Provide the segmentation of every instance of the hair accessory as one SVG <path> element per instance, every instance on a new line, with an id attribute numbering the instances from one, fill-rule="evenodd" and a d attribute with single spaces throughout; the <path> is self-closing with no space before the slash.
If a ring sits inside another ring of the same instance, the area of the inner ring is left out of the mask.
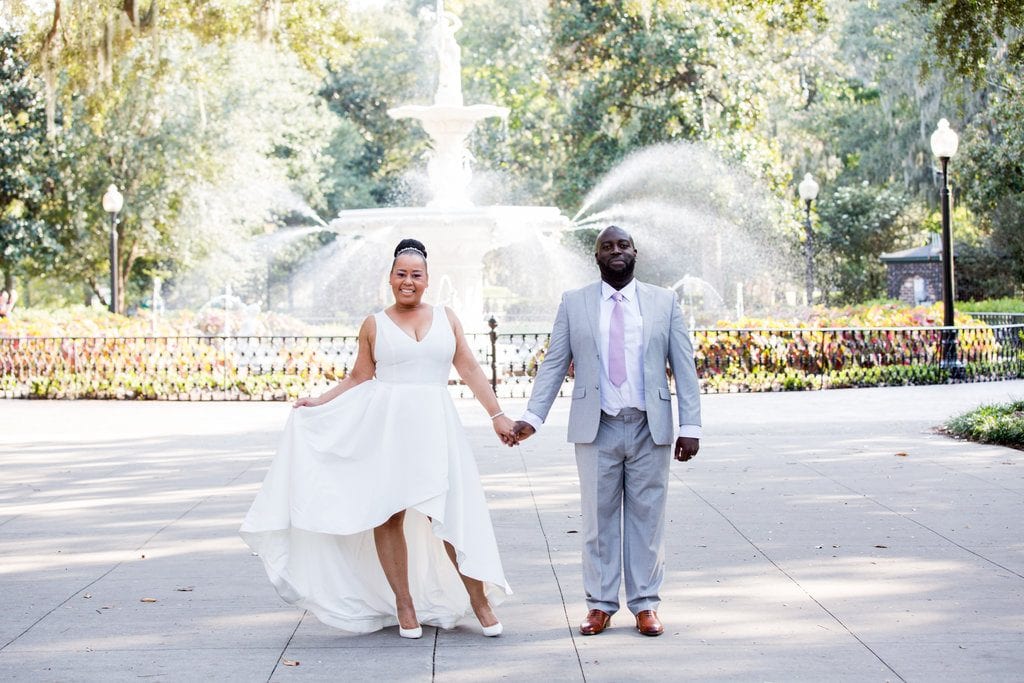
<path id="1" fill-rule="evenodd" d="M 408 246 L 401 249 L 395 254 L 395 258 L 404 253 L 409 252 L 414 252 L 421 256 L 422 258 L 426 260 L 427 256 L 422 250 L 416 247 L 412 246 Z"/>

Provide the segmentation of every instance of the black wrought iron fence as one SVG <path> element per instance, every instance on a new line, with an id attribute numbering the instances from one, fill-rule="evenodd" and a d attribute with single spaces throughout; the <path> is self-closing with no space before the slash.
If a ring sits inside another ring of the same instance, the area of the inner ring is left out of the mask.
<path id="1" fill-rule="evenodd" d="M 703 392 L 768 391 L 934 383 L 1006 379 L 1024 377 L 1024 324 L 959 328 L 835 328 L 811 329 L 699 329 L 694 332 L 695 358 Z M 943 340 L 952 338 L 952 353 L 944 356 L 942 350 Z"/>
<path id="2" fill-rule="evenodd" d="M 0 338 L 0 395 L 7 397 L 70 398 L 135 398 L 173 400 L 283 400 L 320 391 L 346 375 L 356 358 L 356 337 L 189 337 Z M 956 328 L 954 353 L 944 357 L 942 350 L 943 328 L 815 329 L 697 329 L 692 332 L 698 373 L 704 393 L 769 391 L 990 380 L 1024 377 L 1024 324 Z M 469 334 L 469 343 L 501 397 L 526 397 L 548 344 L 549 334 Z M 455 395 L 470 395 L 454 374 L 450 382 Z"/>
<path id="3" fill-rule="evenodd" d="M 970 316 L 989 325 L 1024 325 L 1024 313 L 1015 313 L 971 312 Z"/>

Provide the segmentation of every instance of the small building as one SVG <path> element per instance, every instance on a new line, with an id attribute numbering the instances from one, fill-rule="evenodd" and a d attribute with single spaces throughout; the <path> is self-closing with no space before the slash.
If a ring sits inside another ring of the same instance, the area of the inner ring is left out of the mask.
<path id="1" fill-rule="evenodd" d="M 942 247 L 941 236 L 937 233 L 933 233 L 929 244 L 922 246 L 889 253 L 883 253 L 879 259 L 886 265 L 887 275 L 887 296 L 892 299 L 898 299 L 913 305 L 933 303 L 942 299 Z"/>

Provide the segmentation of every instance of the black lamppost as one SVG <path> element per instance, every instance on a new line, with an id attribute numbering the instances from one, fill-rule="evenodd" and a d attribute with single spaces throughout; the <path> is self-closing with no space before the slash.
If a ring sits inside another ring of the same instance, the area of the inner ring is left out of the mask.
<path id="1" fill-rule="evenodd" d="M 109 310 L 113 313 L 118 313 L 118 276 L 117 234 L 116 230 L 117 216 L 123 206 L 123 197 L 114 183 L 110 184 L 102 198 L 102 205 L 105 212 L 109 213 L 111 217 L 110 232 L 110 295 Z"/>
<path id="2" fill-rule="evenodd" d="M 931 136 L 930 141 L 933 154 L 941 161 L 942 175 L 942 185 L 940 193 L 943 284 L 942 289 L 943 307 L 942 362 L 943 367 L 951 368 L 957 367 L 956 358 L 956 334 L 954 318 L 954 271 L 950 211 L 950 197 L 948 181 L 948 163 L 958 150 L 958 136 L 949 126 L 948 120 L 944 118 L 939 121 L 936 131 Z"/>
<path id="3" fill-rule="evenodd" d="M 813 236 L 811 220 L 811 204 L 815 200 L 819 190 L 819 185 L 808 172 L 798 186 L 799 197 L 805 202 L 805 248 L 806 270 L 806 297 L 808 305 L 813 303 L 814 277 L 813 254 Z"/>
<path id="4" fill-rule="evenodd" d="M 491 346 L 491 381 L 492 389 L 496 394 L 497 388 L 496 348 L 497 333 L 496 328 L 498 325 L 497 321 L 492 314 L 487 322 L 490 329 L 489 337 Z"/>

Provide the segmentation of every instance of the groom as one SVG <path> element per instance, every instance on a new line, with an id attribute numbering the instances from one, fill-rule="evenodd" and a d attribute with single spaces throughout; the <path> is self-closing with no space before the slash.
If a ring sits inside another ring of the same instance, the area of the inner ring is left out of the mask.
<path id="1" fill-rule="evenodd" d="M 637 252 L 631 236 L 618 226 L 608 226 L 597 236 L 595 254 L 602 280 L 564 294 L 556 316 L 548 351 L 539 369 L 526 413 L 514 429 L 518 440 L 530 437 L 543 423 L 573 361 L 575 377 L 568 427 L 568 441 L 575 443 L 583 516 L 583 580 L 589 611 L 579 628 L 582 635 L 596 635 L 606 629 L 619 606 L 619 589 L 624 567 L 627 606 L 636 618 L 636 627 L 643 635 L 659 636 L 664 630 L 656 612 L 660 602 L 659 591 L 664 575 L 664 521 L 671 455 L 684 462 L 698 453 L 700 433 L 699 389 L 691 345 L 674 292 L 634 280 L 633 276 Z M 678 396 L 678 420 L 674 420 L 666 368 L 671 367 Z"/>

